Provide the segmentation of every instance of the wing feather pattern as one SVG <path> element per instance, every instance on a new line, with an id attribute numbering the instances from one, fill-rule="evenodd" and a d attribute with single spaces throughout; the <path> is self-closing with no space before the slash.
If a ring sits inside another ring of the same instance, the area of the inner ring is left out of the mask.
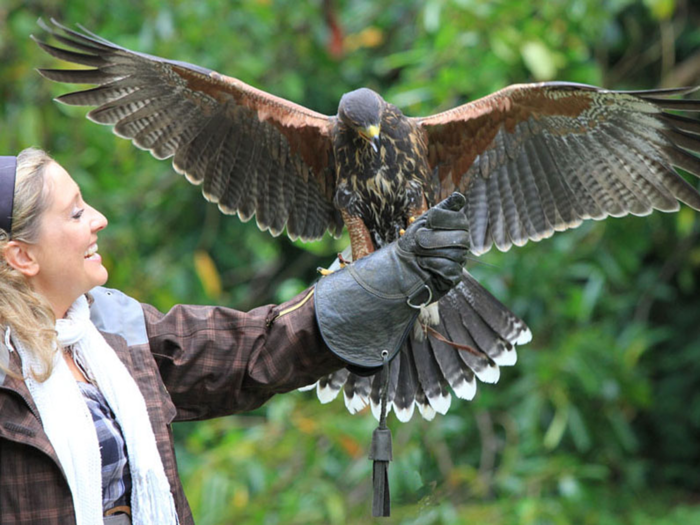
<path id="1" fill-rule="evenodd" d="M 88 118 L 98 123 L 113 126 L 115 134 L 131 140 L 139 148 L 148 150 L 158 159 L 172 158 L 174 168 L 194 184 L 202 184 L 202 192 L 207 199 L 218 204 L 223 213 L 238 214 L 243 221 L 255 217 L 259 227 L 278 236 L 285 228 L 291 239 L 315 240 L 322 237 L 326 231 L 338 236 L 342 229 L 342 220 L 332 201 L 335 189 L 335 182 L 330 133 L 335 119 L 263 92 L 237 80 L 198 66 L 134 52 L 114 44 L 84 29 L 80 32 L 69 29 L 52 20 L 52 26 L 41 24 L 66 49 L 36 40 L 42 49 L 56 58 L 93 69 L 43 69 L 39 72 L 52 81 L 79 84 L 95 84 L 99 86 L 60 96 L 57 100 L 68 105 L 97 106 L 88 113 Z"/>
<path id="2" fill-rule="evenodd" d="M 457 187 L 467 192 L 472 251 L 477 255 L 486 252 L 495 244 L 499 250 L 506 251 L 513 245 L 521 246 L 529 240 L 538 241 L 556 232 L 576 227 L 584 220 L 648 214 L 655 210 L 676 211 L 680 200 L 695 209 L 700 209 L 700 192 L 675 171 L 674 166 L 700 177 L 700 123 L 683 115 L 670 114 L 666 111 L 700 111 L 700 100 L 667 97 L 688 95 L 694 88 L 636 91 L 610 91 L 579 84 L 554 82 L 550 83 L 515 85 L 483 98 L 442 113 L 415 120 L 425 132 L 429 150 L 429 164 L 438 174 L 435 191 L 442 199 Z"/>

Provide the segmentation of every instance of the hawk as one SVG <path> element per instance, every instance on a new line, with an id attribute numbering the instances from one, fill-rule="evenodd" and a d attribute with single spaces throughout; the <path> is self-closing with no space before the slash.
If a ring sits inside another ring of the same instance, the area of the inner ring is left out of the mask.
<path id="1" fill-rule="evenodd" d="M 502 252 L 580 225 L 583 220 L 678 211 L 680 201 L 700 211 L 700 193 L 674 170 L 674 166 L 700 177 L 700 123 L 677 112 L 700 111 L 700 101 L 677 98 L 694 90 L 690 88 L 638 91 L 612 91 L 586 85 L 558 82 L 514 85 L 470 103 L 428 117 L 408 117 L 374 91 L 364 88 L 343 95 L 336 116 L 326 116 L 203 67 L 130 51 L 83 29 L 76 32 L 52 20 L 53 27 L 43 26 L 64 48 L 34 40 L 53 57 L 82 66 L 75 69 L 41 69 L 40 74 L 53 81 L 98 86 L 63 95 L 56 99 L 64 104 L 97 107 L 88 113 L 90 120 L 115 127 L 113 131 L 159 159 L 171 158 L 175 170 L 202 187 L 203 196 L 228 214 L 237 214 L 244 222 L 255 216 L 258 227 L 277 235 L 285 231 L 290 238 L 311 241 L 348 229 L 353 260 L 396 240 L 410 220 L 456 190 L 465 194 L 472 254 L 482 255 L 494 245 Z M 515 346 L 531 340 L 528 327 L 489 293 L 465 269 L 462 282 L 435 305 L 429 305 L 391 367 L 388 402 L 402 422 L 412 418 L 415 406 L 427 420 L 449 409 L 452 390 L 459 398 L 473 398 L 477 379 L 493 383 L 499 379 L 499 368 L 516 362 Z M 370 403 L 377 416 L 381 381 L 343 370 L 317 383 L 320 400 L 327 401 L 343 389 L 346 404 L 353 414 Z"/>

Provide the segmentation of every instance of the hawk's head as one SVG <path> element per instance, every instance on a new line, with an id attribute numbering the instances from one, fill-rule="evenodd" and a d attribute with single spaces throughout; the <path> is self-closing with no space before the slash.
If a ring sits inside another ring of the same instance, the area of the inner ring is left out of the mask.
<path id="1" fill-rule="evenodd" d="M 379 94 L 367 88 L 361 88 L 354 91 L 344 94 L 340 101 L 338 111 L 338 116 L 342 122 L 358 133 L 358 135 L 367 141 L 375 151 L 378 151 L 381 122 L 383 111 L 386 104 Z"/>

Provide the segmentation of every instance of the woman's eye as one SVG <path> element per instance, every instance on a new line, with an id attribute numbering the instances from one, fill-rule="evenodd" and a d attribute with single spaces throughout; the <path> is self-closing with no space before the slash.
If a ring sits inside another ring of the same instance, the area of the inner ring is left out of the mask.
<path id="1" fill-rule="evenodd" d="M 81 210 L 76 210 L 73 214 L 73 219 L 80 219 L 82 216 L 85 210 L 83 209 L 79 209 Z"/>

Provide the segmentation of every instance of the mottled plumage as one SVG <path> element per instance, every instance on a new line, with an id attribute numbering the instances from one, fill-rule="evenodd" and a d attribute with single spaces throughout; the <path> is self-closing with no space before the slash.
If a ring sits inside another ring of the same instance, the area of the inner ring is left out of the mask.
<path id="1" fill-rule="evenodd" d="M 424 207 L 424 193 L 432 203 L 432 192 L 429 184 L 430 172 L 427 162 L 427 149 L 421 129 L 402 114 L 398 108 L 386 102 L 373 91 L 364 88 L 343 96 L 339 109 L 339 117 L 336 121 L 333 132 L 333 148 L 336 170 L 336 191 L 334 201 L 335 206 L 349 215 L 362 218 L 375 246 L 381 246 L 397 239 L 400 230 L 406 227 L 406 220 Z M 377 131 L 376 152 L 370 141 L 358 133 L 357 129 L 367 128 L 376 125 Z M 370 108 L 364 119 L 354 116 L 366 108 Z M 352 120 L 353 116 L 358 123 L 353 127 Z M 354 257 L 365 254 L 353 253 Z"/>
<path id="2" fill-rule="evenodd" d="M 688 88 L 630 92 L 610 91 L 584 85 L 559 82 L 517 85 L 430 117 L 408 118 L 370 89 L 361 89 L 342 96 L 337 116 L 323 115 L 202 67 L 129 51 L 86 31 L 77 33 L 53 21 L 54 29 L 46 28 L 66 49 L 36 41 L 50 55 L 91 69 L 39 70 L 45 77 L 60 82 L 97 84 L 95 88 L 60 96 L 57 100 L 70 105 L 98 106 L 87 114 L 93 121 L 114 126 L 114 131 L 161 159 L 172 157 L 173 166 L 226 213 L 236 213 L 245 221 L 255 215 L 258 226 L 276 236 L 284 230 L 292 239 L 315 240 L 328 233 L 339 235 L 345 223 L 350 233 L 353 255 L 357 258 L 396 239 L 410 218 L 457 190 L 465 194 L 472 253 L 480 255 L 495 245 L 504 251 L 579 225 L 584 220 L 679 209 L 679 201 L 700 210 L 700 194 L 674 170 L 674 166 L 700 176 L 700 123 L 666 110 L 700 111 L 700 101 L 669 98 L 694 91 Z M 461 283 L 438 302 L 440 316 L 430 319 L 434 331 L 416 330 L 402 349 L 392 367 L 389 398 L 401 421 L 410 419 L 415 405 L 428 420 L 450 406 L 450 388 L 459 398 L 472 399 L 476 389 L 475 378 L 492 384 L 500 378 L 500 368 L 516 362 L 515 345 L 529 341 L 528 327 L 465 272 Z M 327 402 L 343 387 L 346 404 L 353 414 L 370 403 L 377 412 L 378 382 L 343 371 L 318 382 L 319 397 Z"/>

